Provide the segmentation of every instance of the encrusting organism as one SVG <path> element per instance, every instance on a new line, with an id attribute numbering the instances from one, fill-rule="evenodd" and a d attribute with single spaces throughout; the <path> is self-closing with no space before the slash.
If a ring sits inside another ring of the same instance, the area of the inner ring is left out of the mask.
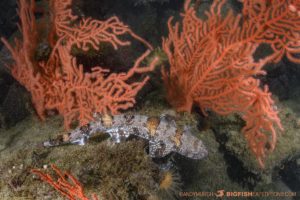
<path id="1" fill-rule="evenodd" d="M 267 86 L 260 88 L 261 84 L 256 75 L 263 75 L 267 73 L 261 69 L 267 63 L 277 63 L 284 55 L 293 62 L 300 63 L 299 52 L 300 54 L 300 0 L 283 0 L 263 1 L 243 0 L 243 9 L 241 14 L 235 15 L 232 10 L 224 11 L 225 0 L 214 0 L 209 10 L 205 12 L 205 18 L 198 17 L 190 0 L 185 0 L 182 26 L 178 23 L 172 25 L 173 16 L 169 20 L 168 24 L 169 30 L 169 36 L 163 39 L 163 48 L 169 59 L 170 67 L 163 70 L 163 77 L 167 92 L 167 99 L 177 110 L 190 112 L 194 104 L 198 105 L 205 115 L 207 110 L 211 110 L 221 115 L 227 115 L 235 112 L 240 114 L 246 123 L 242 131 L 253 153 L 256 157 L 260 166 L 264 168 L 264 161 L 266 157 L 266 153 L 274 150 L 278 134 L 275 127 L 283 130 L 276 107 Z M 269 55 L 258 59 L 253 56 L 260 44 L 268 44 L 272 50 Z"/>
<path id="2" fill-rule="evenodd" d="M 51 42 L 52 50 L 48 59 L 44 61 L 36 61 L 34 57 L 37 44 L 37 40 L 38 34 L 34 14 L 35 0 L 20 0 L 19 7 L 20 24 L 23 40 L 15 39 L 15 48 L 11 45 L 3 37 L 2 40 L 11 53 L 15 63 L 9 67 L 13 77 L 17 80 L 31 93 L 32 101 L 40 118 L 44 119 L 47 110 L 57 110 L 64 118 L 65 129 L 69 129 L 73 123 L 86 124 L 91 120 L 93 112 L 116 114 L 131 107 L 135 104 L 135 97 L 150 78 L 145 76 L 142 81 L 133 82 L 131 79 L 135 74 L 143 74 L 154 70 L 155 66 L 158 61 L 157 57 L 153 58 L 147 66 L 142 66 L 142 62 L 150 53 L 152 46 L 147 42 L 136 34 L 127 26 L 122 23 L 118 18 L 114 16 L 105 21 L 86 18 L 79 19 L 77 16 L 73 15 L 71 10 L 72 0 L 51 0 L 52 16 Z M 124 41 L 118 38 L 126 34 L 143 43 L 149 49 L 136 60 L 134 66 L 126 72 L 115 73 L 103 68 L 99 66 L 92 67 L 90 71 L 85 71 L 83 65 L 78 64 L 75 57 L 72 54 L 72 49 L 76 47 L 84 51 L 91 49 L 99 50 L 102 43 L 107 43 L 112 45 L 116 49 L 121 46 L 126 46 L 130 45 L 130 41 Z"/>
<path id="3" fill-rule="evenodd" d="M 159 185 L 159 190 L 158 192 L 161 199 L 177 199 L 178 195 L 179 197 L 179 191 L 180 193 L 183 184 L 180 176 L 176 170 L 174 169 L 168 169 L 170 170 L 165 170 L 161 172 L 161 179 Z"/>

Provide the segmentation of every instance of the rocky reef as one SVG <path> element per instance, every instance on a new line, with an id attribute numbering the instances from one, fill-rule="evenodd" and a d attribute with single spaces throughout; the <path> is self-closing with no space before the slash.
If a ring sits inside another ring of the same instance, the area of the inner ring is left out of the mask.
<path id="1" fill-rule="evenodd" d="M 198 161 L 189 159 L 179 155 L 173 155 L 172 160 L 174 167 L 170 172 L 159 169 L 158 165 L 147 154 L 147 146 L 144 141 L 135 139 L 119 144 L 112 145 L 107 138 L 102 135 L 93 139 L 85 146 L 63 146 L 55 148 L 42 148 L 42 142 L 63 132 L 61 117 L 52 117 L 43 123 L 33 116 L 28 117 L 13 128 L 1 131 L 1 138 L 9 142 L 1 143 L 2 147 L 0 157 L 2 161 L 0 165 L 1 185 L 0 196 L 4 199 L 18 198 L 41 199 L 61 199 L 60 195 L 45 183 L 41 183 L 39 178 L 30 173 L 31 169 L 36 168 L 41 169 L 45 172 L 50 172 L 50 163 L 55 164 L 61 169 L 69 171 L 82 183 L 87 194 L 110 195 L 115 199 L 158 199 L 185 198 L 179 196 L 180 191 L 200 191 L 215 192 L 221 189 L 228 191 L 283 191 L 297 190 L 297 188 L 290 188 L 291 184 L 298 180 L 297 176 L 294 177 L 290 174 L 298 169 L 297 152 L 299 152 L 299 128 L 296 123 L 296 113 L 289 109 L 283 104 L 281 115 L 286 132 L 282 134 L 276 149 L 266 162 L 266 169 L 262 170 L 258 166 L 255 159 L 247 149 L 247 145 L 239 130 L 243 124 L 238 116 L 222 117 L 211 114 L 209 118 L 204 118 L 199 114 L 177 114 L 169 108 L 163 97 L 154 91 L 146 96 L 144 103 L 139 103 L 138 108 L 129 112 L 155 116 L 160 113 L 167 113 L 177 118 L 179 124 L 188 124 L 208 148 L 209 155 L 206 159 Z M 172 187 L 168 182 L 171 173 Z"/>
<path id="2" fill-rule="evenodd" d="M 107 136 L 100 134 L 92 138 L 85 146 L 67 145 L 51 148 L 43 148 L 43 142 L 67 133 L 63 126 L 63 118 L 54 110 L 49 110 L 44 122 L 37 117 L 28 93 L 10 74 L 5 65 L 11 63 L 12 59 L 7 50 L 3 47 L 0 54 L 0 193 L 0 199 L 37 199 L 41 200 L 56 199 L 64 199 L 61 195 L 36 175 L 31 173 L 31 169 L 38 169 L 57 178 L 51 169 L 51 164 L 55 164 L 59 169 L 70 172 L 82 185 L 87 195 L 96 194 L 100 199 L 143 200 L 188 199 L 217 199 L 218 191 L 257 192 L 298 192 L 297 197 L 286 196 L 279 199 L 295 200 L 299 195 L 300 175 L 300 96 L 299 89 L 300 71 L 299 65 L 292 63 L 285 58 L 277 64 L 266 65 L 267 77 L 255 76 L 264 84 L 269 84 L 284 130 L 278 130 L 278 141 L 274 150 L 266 159 L 264 170 L 259 166 L 249 147 L 241 130 L 245 123 L 239 115 L 220 116 L 206 109 L 208 115 L 204 116 L 199 107 L 194 106 L 192 113 L 177 113 L 166 100 L 166 90 L 160 75 L 161 68 L 157 68 L 149 74 L 150 80 L 137 95 L 135 106 L 125 112 L 126 114 L 152 116 L 168 115 L 175 119 L 179 126 L 190 126 L 195 137 L 203 142 L 208 151 L 208 156 L 202 160 L 195 160 L 173 153 L 162 159 L 152 159 L 149 155 L 148 142 L 140 138 L 131 137 L 127 140 L 118 144 L 113 144 Z M 88 1 L 74 0 L 73 12 L 80 17 L 92 17 L 96 19 L 106 19 L 116 14 L 138 34 L 156 47 L 143 64 L 147 64 L 155 57 L 159 57 L 158 66 L 168 66 L 168 59 L 160 47 L 162 37 L 167 35 L 167 21 L 169 16 L 173 15 L 175 20 L 179 19 L 184 1 L 131 0 L 103 1 L 92 0 Z M 121 47 L 118 52 L 108 45 L 101 45 L 101 51 L 91 50 L 86 52 L 73 47 L 71 52 L 80 64 L 87 66 L 86 72 L 98 64 L 115 66 L 111 71 L 121 73 L 129 69 L 133 57 L 140 54 L 142 47 L 134 42 L 128 51 Z M 0 8 L 9 10 L 0 14 L 1 35 L 14 37 L 16 28 L 13 24 L 17 20 L 12 9 L 16 7 L 14 2 L 2 1 Z M 35 59 L 39 61 L 49 57 L 51 46 L 42 46 L 37 49 Z M 194 1 L 199 18 L 205 18 L 204 11 L 211 7 L 211 1 L 204 1 L 201 5 Z M 237 14 L 242 8 L 241 1 L 229 1 L 222 12 L 231 9 Z M 256 54 L 269 50 L 263 47 Z M 204 192 L 202 196 L 197 196 L 196 192 Z M 168 167 L 163 169 L 164 163 L 168 163 Z M 254 200 L 265 199 L 258 197 L 253 197 Z M 224 197 L 221 199 L 234 199 L 231 197 Z M 265 149 L 271 148 L 266 144 Z"/>

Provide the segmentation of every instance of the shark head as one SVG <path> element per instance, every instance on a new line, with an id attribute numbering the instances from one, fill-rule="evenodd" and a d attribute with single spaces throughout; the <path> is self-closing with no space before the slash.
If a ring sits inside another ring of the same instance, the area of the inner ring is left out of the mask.
<path id="1" fill-rule="evenodd" d="M 205 158 L 208 154 L 207 148 L 206 147 L 201 140 L 196 137 L 191 133 L 189 128 L 185 128 L 183 131 L 180 142 L 181 142 L 179 147 L 176 148 L 176 152 L 186 157 L 199 160 Z"/>

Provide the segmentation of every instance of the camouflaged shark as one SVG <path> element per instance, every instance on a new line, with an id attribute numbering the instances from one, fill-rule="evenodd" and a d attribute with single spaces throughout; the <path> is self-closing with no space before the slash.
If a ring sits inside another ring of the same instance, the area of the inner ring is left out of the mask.
<path id="1" fill-rule="evenodd" d="M 207 156 L 208 152 L 202 141 L 193 136 L 188 127 L 182 129 L 178 128 L 174 119 L 168 115 L 163 115 L 160 117 L 150 117 L 143 115 L 130 115 L 126 114 L 120 115 L 105 115 L 95 114 L 94 117 L 95 120 L 84 126 L 77 128 L 69 133 L 55 139 L 44 142 L 42 146 L 48 147 L 57 146 L 65 144 L 73 144 L 84 145 L 90 137 L 99 132 L 108 134 L 113 142 L 119 143 L 133 135 L 144 139 L 149 142 L 149 156 L 155 158 L 160 158 L 164 157 L 172 152 L 176 152 L 189 158 L 196 159 L 201 159 Z"/>

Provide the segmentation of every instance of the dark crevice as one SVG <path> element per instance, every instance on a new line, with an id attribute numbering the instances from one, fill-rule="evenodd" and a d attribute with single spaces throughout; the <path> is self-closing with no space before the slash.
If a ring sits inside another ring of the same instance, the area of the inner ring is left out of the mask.
<path id="1" fill-rule="evenodd" d="M 261 181 L 261 177 L 257 174 L 255 174 L 251 172 L 245 168 L 243 162 L 237 158 L 234 154 L 226 149 L 226 145 L 225 145 L 228 141 L 229 139 L 226 134 L 219 133 L 216 129 L 212 128 L 216 140 L 219 144 L 219 152 L 223 154 L 223 157 L 227 165 L 227 173 L 230 178 L 233 182 L 236 182 L 243 187 L 252 190 L 256 187 L 257 183 Z"/>

